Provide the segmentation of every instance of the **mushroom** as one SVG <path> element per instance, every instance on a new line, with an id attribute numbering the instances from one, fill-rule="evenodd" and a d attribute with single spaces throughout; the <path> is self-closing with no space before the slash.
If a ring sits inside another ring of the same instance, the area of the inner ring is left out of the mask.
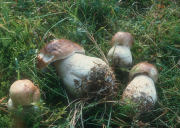
<path id="1" fill-rule="evenodd" d="M 79 97 L 84 96 L 82 95 L 87 94 L 90 96 L 96 96 L 93 94 L 98 94 L 103 95 L 110 91 L 114 90 L 115 80 L 114 74 L 109 66 L 102 60 L 98 58 L 94 57 L 87 56 L 86 57 L 84 48 L 79 45 L 78 44 L 66 39 L 55 39 L 43 47 L 37 57 L 38 61 L 37 65 L 41 69 L 45 67 L 49 64 L 53 62 L 56 68 L 58 74 L 60 78 L 62 78 L 64 85 L 67 90 L 72 96 Z"/>
<path id="2" fill-rule="evenodd" d="M 136 107 L 137 105 L 137 110 L 141 113 L 151 110 L 155 104 L 157 100 L 157 95 L 155 86 L 155 82 L 157 82 L 158 76 L 158 72 L 155 66 L 146 62 L 141 62 L 133 67 L 130 72 L 129 76 L 131 80 L 129 84 L 127 86 L 122 95 L 122 99 L 126 104 L 130 103 L 135 104 Z"/>
<path id="3" fill-rule="evenodd" d="M 29 80 L 25 79 L 26 80 L 18 80 L 14 82 L 11 86 L 9 91 L 10 95 L 10 99 L 8 101 L 7 105 L 9 110 L 10 110 L 15 113 L 13 114 L 14 120 L 14 128 L 24 128 L 26 127 L 25 118 L 27 112 L 25 112 L 31 110 L 36 110 L 34 109 L 38 108 L 32 105 L 40 101 L 40 92 L 38 88 Z M 21 107 L 23 108 L 22 111 L 18 112 L 19 111 L 19 107 Z M 32 111 L 30 111 L 31 114 Z"/>
<path id="4" fill-rule="evenodd" d="M 118 66 L 125 67 L 130 66 L 132 63 L 132 55 L 130 49 L 133 43 L 133 37 L 130 33 L 126 32 L 117 32 L 112 38 L 111 44 L 113 45 L 113 46 L 109 51 L 107 56 L 109 61 L 111 61 L 114 66 Z"/>

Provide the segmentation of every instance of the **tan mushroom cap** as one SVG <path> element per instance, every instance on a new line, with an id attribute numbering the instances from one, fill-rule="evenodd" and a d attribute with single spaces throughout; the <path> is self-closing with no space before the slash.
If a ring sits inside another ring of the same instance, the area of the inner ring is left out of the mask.
<path id="1" fill-rule="evenodd" d="M 14 82 L 11 86 L 9 91 L 11 100 L 12 100 L 14 106 L 23 105 L 21 106 L 31 105 L 31 103 L 39 102 L 40 100 L 40 92 L 38 88 L 29 80 L 25 79 L 26 80 L 18 80 Z"/>
<path id="2" fill-rule="evenodd" d="M 156 82 L 158 78 L 158 72 L 157 68 L 153 65 L 149 63 L 145 62 L 141 62 L 141 63 L 136 64 L 138 65 L 133 66 L 133 67 L 130 72 L 129 74 L 129 78 L 132 79 L 135 75 L 142 74 L 148 75 L 148 76 L 152 78 L 154 82 Z"/>
<path id="3" fill-rule="evenodd" d="M 126 46 L 131 47 L 133 43 L 134 40 L 132 35 L 128 32 L 117 32 L 112 38 L 111 44 L 112 42 L 113 46 L 114 44 Z"/>
<path id="4" fill-rule="evenodd" d="M 78 53 L 85 54 L 85 52 L 84 48 L 79 45 L 78 44 L 66 39 L 57 39 L 53 40 L 49 43 L 44 46 L 40 51 L 40 54 L 39 52 L 37 59 L 38 57 L 38 65 L 37 63 L 38 68 L 42 68 L 41 69 L 45 67 L 49 64 L 57 60 L 65 59 L 66 58 L 74 54 L 74 53 Z"/>

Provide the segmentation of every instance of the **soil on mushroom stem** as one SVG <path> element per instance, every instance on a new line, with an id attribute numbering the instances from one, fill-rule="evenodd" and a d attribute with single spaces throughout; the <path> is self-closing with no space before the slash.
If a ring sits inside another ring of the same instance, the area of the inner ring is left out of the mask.
<path id="1" fill-rule="evenodd" d="M 135 99 L 135 97 L 131 97 L 130 99 L 130 97 L 125 99 L 124 100 L 125 105 L 127 101 L 128 102 L 132 103 L 132 107 L 136 109 L 137 111 L 137 113 L 141 114 L 139 113 L 143 114 L 151 111 L 151 110 L 154 106 L 155 103 L 154 102 L 151 96 L 147 96 L 145 93 L 141 93 L 141 96 L 140 97 L 136 97 Z"/>
<path id="2" fill-rule="evenodd" d="M 106 65 L 97 64 L 97 65 L 90 69 L 89 75 L 84 78 L 83 77 L 81 88 L 85 93 L 83 95 L 87 97 L 89 99 L 97 99 L 101 98 L 110 99 L 117 95 L 117 84 L 115 82 L 115 76 L 112 70 Z"/>

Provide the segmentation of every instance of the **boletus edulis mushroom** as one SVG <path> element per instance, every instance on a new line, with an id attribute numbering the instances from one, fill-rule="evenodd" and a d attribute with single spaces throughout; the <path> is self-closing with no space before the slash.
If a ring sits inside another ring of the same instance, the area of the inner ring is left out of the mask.
<path id="1" fill-rule="evenodd" d="M 138 111 L 141 113 L 147 112 L 152 109 L 155 104 L 157 100 L 157 95 L 155 85 L 156 80 L 157 82 L 158 76 L 158 72 L 155 66 L 146 62 L 141 62 L 133 67 L 130 72 L 129 76 L 131 81 L 129 83 L 123 93 L 122 98 L 122 99 L 126 104 L 131 103 L 135 103 L 136 106 Z"/>
<path id="2" fill-rule="evenodd" d="M 37 58 L 38 60 L 38 67 L 42 69 L 52 62 L 54 62 L 57 72 L 60 78 L 62 79 L 67 90 L 70 94 L 76 97 L 80 97 L 86 95 L 90 96 L 103 95 L 108 95 L 109 92 L 113 92 L 115 84 L 115 79 L 113 71 L 111 69 L 102 59 L 94 57 L 87 56 L 86 57 L 84 48 L 79 45 L 78 44 L 66 39 L 55 39 L 50 42 L 43 47 L 40 51 Z"/>
<path id="3" fill-rule="evenodd" d="M 113 46 L 109 51 L 107 56 L 109 61 L 112 62 L 113 66 L 127 67 L 131 65 L 132 63 L 132 55 L 130 49 L 133 43 L 133 37 L 130 33 L 126 32 L 117 32 L 112 38 L 112 39 L 111 43 Z"/>
<path id="4" fill-rule="evenodd" d="M 25 79 L 23 80 L 18 80 L 13 83 L 10 88 L 9 92 L 10 98 L 7 105 L 9 110 L 12 111 L 13 114 L 12 115 L 14 119 L 14 124 L 13 128 L 26 128 L 26 119 L 30 117 L 25 117 L 28 115 L 26 115 L 27 113 L 34 114 L 32 113 L 36 108 L 38 108 L 33 105 L 34 104 L 40 101 L 40 93 L 39 89 L 29 80 Z M 23 109 L 20 109 L 21 108 Z"/>

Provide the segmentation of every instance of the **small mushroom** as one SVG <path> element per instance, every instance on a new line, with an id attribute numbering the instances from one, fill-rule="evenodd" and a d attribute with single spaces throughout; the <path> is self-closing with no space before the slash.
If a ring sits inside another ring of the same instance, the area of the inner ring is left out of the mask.
<path id="1" fill-rule="evenodd" d="M 14 120 L 14 128 L 24 128 L 26 127 L 26 123 L 24 119 L 28 110 L 35 109 L 36 109 L 36 106 L 32 107 L 34 103 L 36 103 L 40 101 L 40 93 L 39 89 L 35 86 L 34 85 L 30 80 L 24 79 L 26 80 L 18 80 L 14 82 L 11 86 L 9 91 L 10 99 L 8 101 L 7 105 L 9 110 L 15 113 L 13 114 Z M 18 112 L 19 111 L 19 107 L 22 107 L 23 109 L 22 111 Z M 31 110 L 30 113 L 32 112 Z"/>
<path id="2" fill-rule="evenodd" d="M 98 58 L 94 57 L 87 56 L 86 57 L 84 48 L 83 48 L 79 45 L 69 40 L 63 39 L 57 39 L 52 41 L 43 47 L 38 55 L 38 67 L 42 68 L 53 62 L 55 66 L 59 76 L 62 79 L 67 90 L 70 94 L 76 97 L 80 97 L 84 95 L 84 94 L 88 94 L 90 96 L 96 96 L 93 94 L 106 94 L 102 92 L 112 91 L 114 88 L 115 83 L 115 79 L 114 74 L 109 66 L 102 60 Z"/>
<path id="3" fill-rule="evenodd" d="M 122 96 L 122 100 L 127 104 L 130 103 L 134 104 L 133 103 L 137 106 L 137 111 L 138 109 L 140 113 L 142 113 L 146 112 L 152 109 L 157 100 L 157 95 L 155 85 L 154 83 L 157 81 L 158 77 L 158 72 L 155 66 L 146 62 L 141 62 L 133 67 L 131 70 L 129 75 L 131 80 L 124 91 Z"/>
<path id="4" fill-rule="evenodd" d="M 112 38 L 111 44 L 113 45 L 113 46 L 109 51 L 107 56 L 109 61 L 111 61 L 114 66 L 118 66 L 125 67 L 130 66 L 132 63 L 132 55 L 130 49 L 133 43 L 133 37 L 130 33 L 126 32 L 117 32 Z"/>

